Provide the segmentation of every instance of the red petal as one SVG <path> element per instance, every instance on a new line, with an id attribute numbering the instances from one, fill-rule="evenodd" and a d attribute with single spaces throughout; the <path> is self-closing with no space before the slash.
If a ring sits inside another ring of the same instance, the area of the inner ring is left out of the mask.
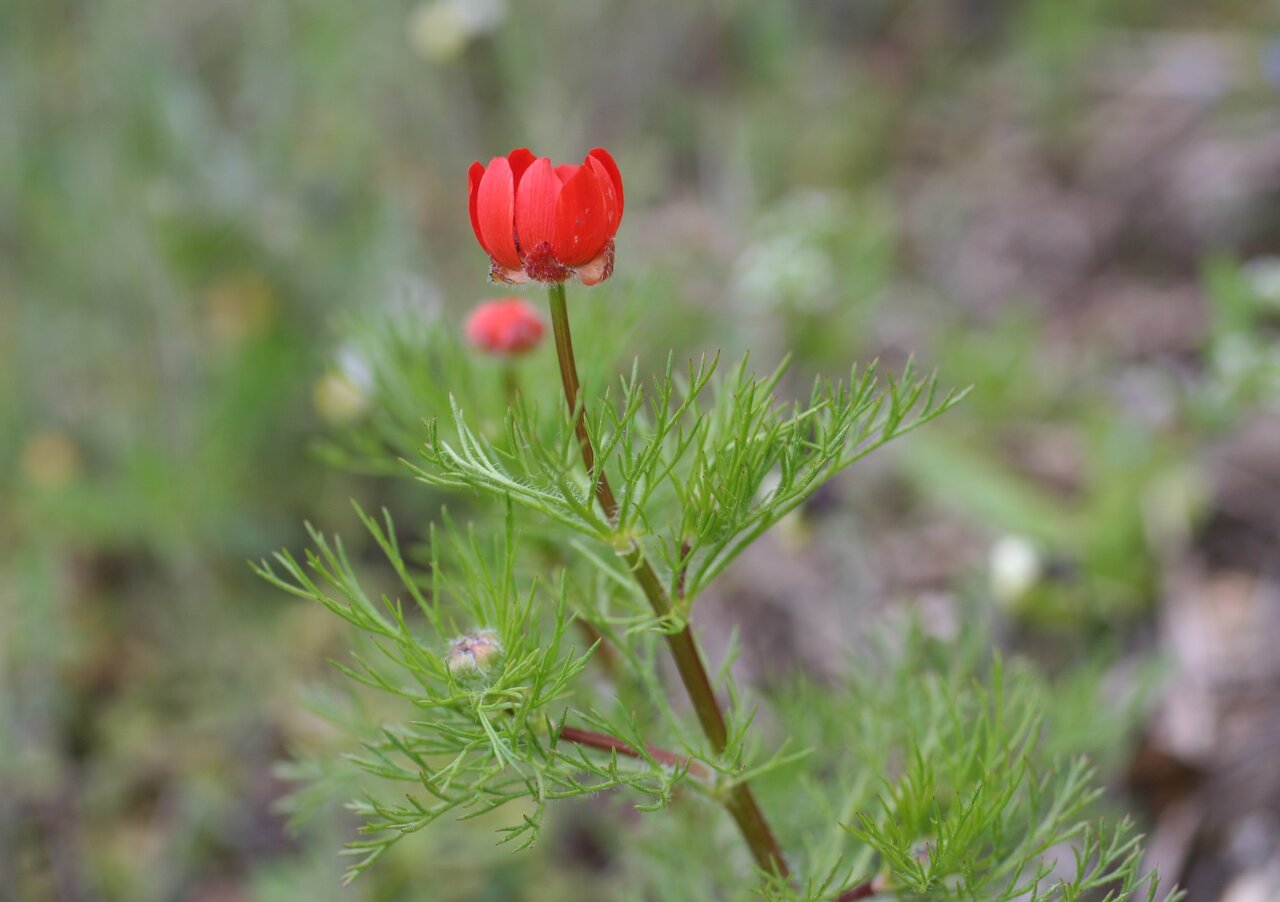
<path id="1" fill-rule="evenodd" d="M 515 210 L 515 223 L 518 245 L 525 253 L 541 242 L 551 242 L 554 236 L 556 203 L 561 191 L 561 185 L 553 170 L 549 159 L 541 158 L 534 161 L 526 170 L 517 187 Z"/>
<path id="2" fill-rule="evenodd" d="M 608 152 L 601 148 L 596 148 L 588 153 L 588 160 L 594 160 L 602 166 L 608 174 L 617 199 L 617 217 L 620 224 L 624 206 L 624 193 L 622 179 L 617 164 Z"/>
<path id="3" fill-rule="evenodd" d="M 613 181 L 604 165 L 594 158 L 589 157 L 585 165 L 593 170 L 602 189 L 605 201 L 606 221 L 609 237 L 613 237 L 616 233 L 621 219 L 622 200 L 616 192 Z"/>
<path id="4" fill-rule="evenodd" d="M 581 167 L 574 164 L 564 164 L 555 167 L 555 172 L 559 180 L 562 184 L 566 182 L 574 176 Z"/>
<path id="5" fill-rule="evenodd" d="M 505 157 L 495 157 L 481 178 L 476 194 L 476 218 L 482 243 L 497 262 L 510 269 L 519 269 L 521 264 L 516 250 L 514 226 L 514 181 L 510 164 Z"/>
<path id="6" fill-rule="evenodd" d="M 518 186 L 522 175 L 535 160 L 535 156 L 526 148 L 520 148 L 511 151 L 506 157 L 512 169 L 514 184 Z"/>
<path id="7" fill-rule="evenodd" d="M 555 212 L 555 235 L 551 245 L 556 256 L 565 266 L 573 267 L 588 263 L 598 256 L 611 236 L 609 214 L 601 181 L 591 167 L 583 166 L 561 189 Z"/>
<path id="8" fill-rule="evenodd" d="M 469 210 L 471 222 L 478 241 L 488 253 L 488 248 L 485 244 L 480 229 L 477 212 L 477 192 L 482 177 L 486 168 L 477 160 L 472 165 L 468 172 L 469 202 Z"/>

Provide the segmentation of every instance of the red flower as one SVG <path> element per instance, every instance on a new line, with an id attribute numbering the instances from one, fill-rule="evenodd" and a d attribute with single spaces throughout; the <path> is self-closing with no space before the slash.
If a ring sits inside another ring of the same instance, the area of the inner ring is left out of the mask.
<path id="1" fill-rule="evenodd" d="M 592 149 L 582 164 L 553 166 L 550 158 L 535 158 L 529 150 L 521 148 L 491 160 L 487 168 L 477 160 L 469 170 L 470 216 L 477 239 L 492 260 L 491 277 L 496 281 L 519 283 L 530 280 L 554 284 L 575 276 L 585 285 L 594 285 L 612 275 L 615 235 L 622 218 L 624 202 L 621 175 L 611 155 L 603 149 Z"/>
<path id="2" fill-rule="evenodd" d="M 522 299 L 511 297 L 484 302 L 477 307 L 468 318 L 465 329 L 467 339 L 472 345 L 489 352 L 502 355 L 519 355 L 537 346 L 544 332 L 544 325 L 537 311 Z"/>

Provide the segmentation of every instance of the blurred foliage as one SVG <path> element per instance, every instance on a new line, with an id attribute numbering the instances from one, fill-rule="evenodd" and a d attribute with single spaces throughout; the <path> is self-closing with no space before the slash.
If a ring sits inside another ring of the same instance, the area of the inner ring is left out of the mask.
<path id="1" fill-rule="evenodd" d="M 15 899 L 298 898 L 336 898 L 341 864 L 332 854 L 353 824 L 329 807 L 299 839 L 284 836 L 274 764 L 295 748 L 331 748 L 337 741 L 299 702 L 344 640 L 325 611 L 286 599 L 254 579 L 243 562 L 271 547 L 302 545 L 304 518 L 353 534 L 350 495 L 422 525 L 432 502 L 323 465 L 307 446 L 361 411 L 361 370 L 340 354 L 350 320 L 432 310 L 452 323 L 489 288 L 463 212 L 463 173 L 470 162 L 524 143 L 561 158 L 600 143 L 616 151 L 628 184 L 617 277 L 589 300 L 627 299 L 629 353 L 750 349 L 763 367 L 794 348 L 797 377 L 908 349 L 977 392 L 936 436 L 914 438 L 896 473 L 906 512 L 859 507 L 885 532 L 914 516 L 958 516 L 984 536 L 1026 535 L 1044 563 L 1008 616 L 1096 640 L 1148 615 L 1160 560 L 1195 526 L 1205 444 L 1274 401 L 1275 292 L 1248 258 L 1258 243 L 1223 230 L 1214 252 L 1122 247 L 1137 275 L 1201 273 L 1207 328 L 1188 349 L 1193 377 L 1147 359 L 1171 412 L 1154 419 L 1132 409 L 1110 378 L 1128 366 L 1097 333 L 1061 349 L 1053 304 L 1029 291 L 993 308 L 957 299 L 956 270 L 922 255 L 919 215 L 905 200 L 908 186 L 963 177 L 947 165 L 1004 132 L 993 111 L 1012 109 L 1049 168 L 1070 172 L 1097 96 L 1091 59 L 1141 49 L 1124 36 L 1179 30 L 1230 30 L 1261 60 L 1261 5 L 1242 2 L 876 2 L 633 4 L 605 0 L 467 4 L 98 0 L 10 0 L 0 6 L 0 696 L 0 868 Z M 479 839 L 425 835 L 342 898 L 411 899 L 424 879 L 453 899 L 565 898 L 606 881 L 616 821 L 588 808 L 562 820 L 540 857 L 513 859 Z M 1231 89 L 1230 116 L 1268 109 L 1275 91 L 1255 72 Z M 1027 464 L 1046 444 L 1078 451 L 1065 488 Z M 928 224 L 960 234 L 969 226 L 959 213 Z"/>

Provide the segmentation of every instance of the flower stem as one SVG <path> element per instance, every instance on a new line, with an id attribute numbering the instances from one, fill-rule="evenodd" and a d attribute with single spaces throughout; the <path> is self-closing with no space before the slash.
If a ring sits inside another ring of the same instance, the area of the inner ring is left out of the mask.
<path id="1" fill-rule="evenodd" d="M 556 347 L 567 405 L 575 421 L 575 430 L 588 476 L 593 481 L 595 498 L 608 519 L 616 525 L 619 506 L 603 468 L 597 468 L 594 449 L 587 429 L 585 410 L 580 401 L 580 386 L 573 349 L 563 282 L 549 286 L 549 296 Z M 687 622 L 679 631 L 665 633 L 670 651 L 703 731 L 717 754 L 724 753 L 728 743 L 728 730 L 695 638 Z M 791 874 L 780 846 L 746 782 L 731 785 L 724 803 L 741 831 L 758 865 L 778 877 L 785 878 Z M 622 555 L 658 618 L 666 621 L 674 611 L 669 594 L 637 543 L 633 541 Z"/>
<path id="2" fill-rule="evenodd" d="M 585 408 L 579 406 L 580 386 L 568 317 L 565 289 L 563 283 L 553 283 L 549 289 L 549 295 L 556 348 L 564 392 L 571 416 L 575 416 L 575 430 L 588 476 L 594 480 L 594 492 L 598 502 L 611 522 L 617 519 L 618 505 L 608 480 L 603 472 L 596 473 L 594 449 L 587 430 Z"/>
<path id="3" fill-rule="evenodd" d="M 503 366 L 502 375 L 503 388 L 507 403 L 509 407 L 515 407 L 520 391 L 519 381 L 515 365 L 509 362 L 505 362 Z"/>

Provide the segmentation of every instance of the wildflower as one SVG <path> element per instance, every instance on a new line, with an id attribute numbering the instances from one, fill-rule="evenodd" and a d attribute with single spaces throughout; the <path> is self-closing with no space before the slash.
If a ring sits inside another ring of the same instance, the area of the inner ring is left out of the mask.
<path id="1" fill-rule="evenodd" d="M 368 397 L 348 375 L 338 370 L 330 370 L 317 379 L 313 387 L 313 403 L 316 410 L 325 421 L 335 425 L 340 425 L 350 422 L 360 416 L 368 408 Z"/>
<path id="2" fill-rule="evenodd" d="M 1247 283 L 1260 300 L 1271 306 L 1280 306 L 1280 256 L 1264 256 L 1249 261 L 1242 269 Z"/>
<path id="3" fill-rule="evenodd" d="M 497 355 L 512 356 L 524 353 L 536 347 L 543 335 L 544 327 L 542 319 L 533 307 L 520 298 L 508 297 L 485 302 L 479 305 L 468 318 L 465 329 L 467 339 L 473 346 Z"/>
<path id="4" fill-rule="evenodd" d="M 999 602 L 1014 605 L 1028 593 L 1040 579 L 1043 566 L 1039 552 L 1034 544 L 1023 536 L 1007 535 L 1000 538 L 993 546 L 990 553 L 989 568 L 992 592 Z"/>
<path id="5" fill-rule="evenodd" d="M 535 158 L 528 149 L 520 148 L 503 157 L 494 157 L 487 167 L 477 161 L 469 171 L 469 205 L 472 224 L 479 243 L 491 258 L 491 278 L 499 282 L 520 283 L 531 281 L 556 284 L 575 277 L 588 287 L 606 279 L 613 273 L 614 238 L 623 215 L 624 197 L 620 172 L 607 150 L 593 149 L 580 165 L 553 165 L 549 158 Z"/>
<path id="6" fill-rule="evenodd" d="M 448 62 L 460 56 L 472 41 L 496 30 L 502 23 L 506 15 L 506 0 L 425 0 L 411 13 L 408 24 L 408 37 L 413 48 L 423 57 L 436 62 Z"/>
<path id="7" fill-rule="evenodd" d="M 450 673 L 457 677 L 476 675 L 483 675 L 491 665 L 496 664 L 503 650 L 494 630 L 482 629 L 472 633 L 465 634 L 451 641 L 444 661 Z"/>
<path id="8" fill-rule="evenodd" d="M 374 375 L 365 357 L 353 346 L 345 346 L 338 351 L 335 368 L 331 369 L 316 380 L 312 395 L 314 407 L 324 420 L 335 425 L 343 425 L 356 419 L 368 409 L 375 386 Z"/>

